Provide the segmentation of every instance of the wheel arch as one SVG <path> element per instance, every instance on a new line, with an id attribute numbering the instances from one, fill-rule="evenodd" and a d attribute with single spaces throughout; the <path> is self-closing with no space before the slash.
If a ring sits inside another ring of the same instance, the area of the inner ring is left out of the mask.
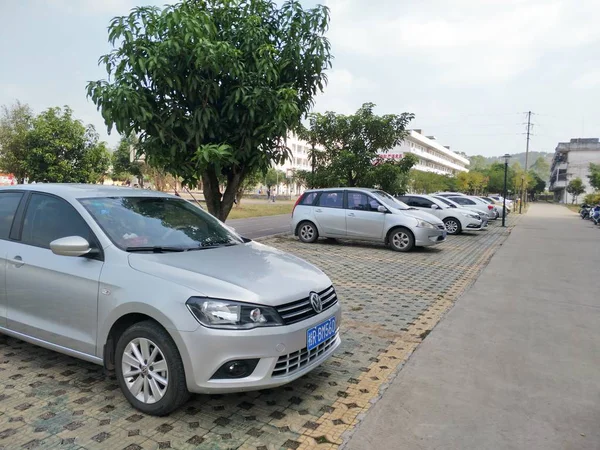
<path id="1" fill-rule="evenodd" d="M 116 346 L 118 339 L 125 330 L 136 323 L 147 321 L 151 321 L 162 327 L 171 338 L 175 344 L 182 358 L 185 368 L 189 367 L 189 357 L 181 340 L 177 334 L 171 331 L 177 329 L 169 318 L 151 306 L 143 303 L 127 303 L 116 309 L 106 321 L 102 331 L 98 338 L 98 354 L 102 356 L 104 367 L 108 370 L 113 370 Z"/>

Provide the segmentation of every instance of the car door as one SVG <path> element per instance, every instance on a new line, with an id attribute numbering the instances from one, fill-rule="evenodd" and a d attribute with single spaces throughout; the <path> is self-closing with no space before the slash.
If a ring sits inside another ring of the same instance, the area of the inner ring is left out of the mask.
<path id="1" fill-rule="evenodd" d="M 412 207 L 415 207 L 419 209 L 435 216 L 441 218 L 442 214 L 442 210 L 438 207 L 439 208 L 432 208 L 432 206 L 435 203 L 426 198 L 415 196 L 410 196 L 412 202 L 407 204 Z"/>
<path id="2" fill-rule="evenodd" d="M 7 257 L 8 247 L 8 243 L 12 225 L 16 213 L 23 196 L 23 192 L 3 191 L 0 194 L 0 328 L 6 328 L 7 324 L 6 276 Z"/>
<path id="3" fill-rule="evenodd" d="M 381 204 L 375 199 L 363 192 L 348 190 L 347 192 L 346 221 L 347 237 L 375 240 L 379 240 L 383 239 L 384 226 L 385 222 L 385 213 L 377 211 Z"/>
<path id="4" fill-rule="evenodd" d="M 99 249 L 95 236 L 79 213 L 65 200 L 55 196 L 34 192 L 29 198 L 22 220 L 18 240 L 7 243 L 6 287 L 7 311 L 7 326 L 10 330 L 60 346 L 94 356 L 96 346 L 98 294 L 100 276 L 103 265 L 101 252 L 94 256 L 73 257 L 56 255 L 50 249 L 50 244 L 53 240 L 69 236 L 81 236 L 88 240 L 91 246 Z"/>
<path id="5" fill-rule="evenodd" d="M 314 217 L 319 229 L 320 234 L 328 236 L 346 236 L 346 213 L 344 207 L 344 190 L 337 190 L 335 191 L 325 191 L 321 192 L 314 207 Z"/>

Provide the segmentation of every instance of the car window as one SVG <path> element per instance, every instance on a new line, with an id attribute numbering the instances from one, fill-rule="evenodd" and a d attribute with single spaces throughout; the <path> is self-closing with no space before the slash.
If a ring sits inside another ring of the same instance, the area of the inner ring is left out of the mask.
<path id="1" fill-rule="evenodd" d="M 32 193 L 28 204 L 24 219 L 21 241 L 25 244 L 46 248 L 50 248 L 50 243 L 57 239 L 72 236 L 79 236 L 84 238 L 90 242 L 93 242 L 91 231 L 86 223 L 77 211 L 69 203 L 62 199 L 48 195 Z"/>
<path id="2" fill-rule="evenodd" d="M 0 239 L 8 239 L 15 214 L 23 195 L 22 193 L 14 192 L 0 192 Z"/>
<path id="3" fill-rule="evenodd" d="M 378 207 L 381 206 L 379 202 L 371 197 L 363 193 L 350 191 L 348 193 L 348 209 L 368 211 L 378 211 Z"/>
<path id="4" fill-rule="evenodd" d="M 388 206 L 396 209 L 405 210 L 409 209 L 409 206 L 405 203 L 393 197 L 389 194 L 384 191 L 377 190 L 379 191 L 371 191 L 372 195 L 379 200 L 384 204 Z"/>
<path id="5" fill-rule="evenodd" d="M 211 215 L 185 200 L 166 197 L 111 197 L 107 198 L 92 198 L 79 200 L 115 245 L 127 251 L 150 251 L 156 248 L 175 248 L 181 250 L 195 250 L 244 243 L 239 237 L 230 231 Z"/>
<path id="6" fill-rule="evenodd" d="M 426 208 L 430 208 L 433 203 L 429 200 L 421 197 L 413 197 L 414 201 L 415 204 L 410 206 L 412 206 Z"/>
<path id="7" fill-rule="evenodd" d="M 309 192 L 311 193 L 306 193 L 303 197 L 300 203 L 302 205 L 312 205 L 318 193 L 316 192 Z"/>
<path id="8" fill-rule="evenodd" d="M 317 206 L 332 208 L 343 208 L 343 191 L 325 191 L 327 192 L 322 192 L 317 202 Z"/>
<path id="9" fill-rule="evenodd" d="M 453 197 L 450 199 L 457 203 L 463 205 L 472 205 L 476 204 L 475 202 L 467 198 L 463 197 Z"/>

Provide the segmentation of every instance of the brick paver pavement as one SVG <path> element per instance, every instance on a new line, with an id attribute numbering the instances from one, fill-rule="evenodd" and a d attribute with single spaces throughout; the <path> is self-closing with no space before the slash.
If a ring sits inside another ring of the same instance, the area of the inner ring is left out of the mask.
<path id="1" fill-rule="evenodd" d="M 146 449 L 274 449 L 337 448 L 369 408 L 384 392 L 385 386 L 454 301 L 473 281 L 508 235 L 518 217 L 510 217 L 507 230 L 494 223 L 485 231 L 450 237 L 441 245 L 404 254 L 394 252 L 380 245 L 320 242 L 312 245 L 303 244 L 291 237 L 267 238 L 264 243 L 297 255 L 317 265 L 332 278 L 343 306 L 342 345 L 336 354 L 322 366 L 293 383 L 277 389 L 230 395 L 195 396 L 183 408 L 167 417 L 157 418 L 144 415 L 130 407 L 121 394 L 114 378 L 106 377 L 100 367 L 0 335 L 0 449 L 75 448 Z"/>

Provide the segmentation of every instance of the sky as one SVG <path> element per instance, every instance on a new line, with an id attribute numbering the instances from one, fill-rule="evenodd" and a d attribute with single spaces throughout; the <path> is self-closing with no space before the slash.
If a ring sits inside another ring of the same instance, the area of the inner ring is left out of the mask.
<path id="1" fill-rule="evenodd" d="M 331 25 L 328 34 L 335 57 L 325 92 L 316 98 L 315 110 L 351 114 L 366 102 L 375 102 L 377 114 L 412 112 L 416 116 L 409 126 L 436 137 L 441 144 L 471 155 L 492 156 L 525 151 L 526 111 L 533 111 L 530 150 L 552 152 L 558 143 L 577 137 L 600 137 L 600 25 L 600 1 L 591 0 L 322 0 L 331 11 Z M 112 50 L 107 41 L 107 27 L 111 17 L 127 14 L 132 6 L 147 4 L 163 5 L 166 0 L 1 0 L 0 8 L 0 106 L 18 101 L 28 103 L 37 113 L 51 106 L 69 105 L 78 119 L 94 125 L 103 140 L 114 146 L 120 137 L 114 132 L 109 135 L 99 112 L 86 95 L 85 87 L 88 81 L 106 78 L 106 72 L 97 63 L 100 56 Z M 304 0 L 306 8 L 315 4 L 314 0 Z"/>

